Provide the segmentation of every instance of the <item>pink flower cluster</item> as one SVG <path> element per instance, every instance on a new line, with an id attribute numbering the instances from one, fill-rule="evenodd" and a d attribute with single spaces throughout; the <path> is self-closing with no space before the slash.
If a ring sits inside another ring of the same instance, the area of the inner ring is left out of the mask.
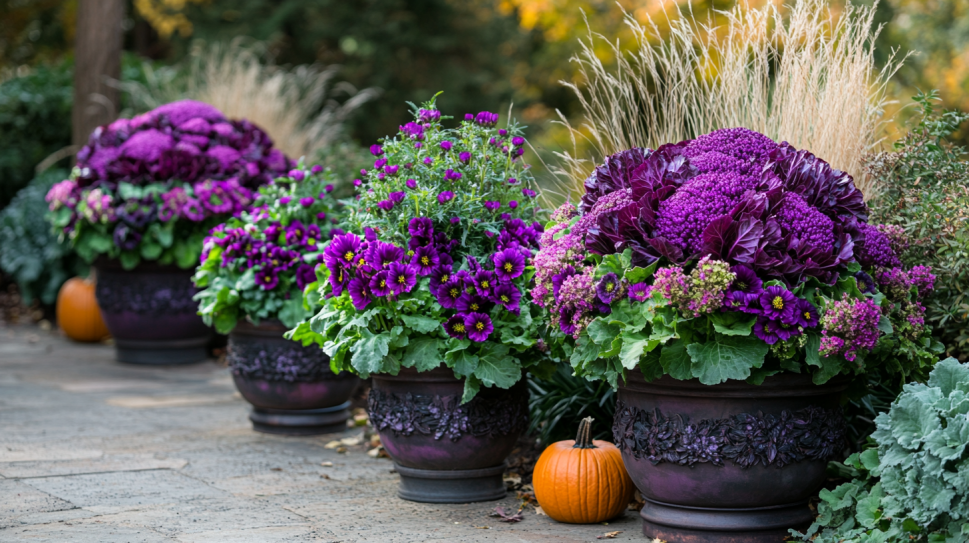
<path id="1" fill-rule="evenodd" d="M 881 310 L 874 300 L 866 298 L 852 299 L 845 293 L 841 301 L 835 301 L 825 312 L 821 319 L 822 333 L 820 353 L 825 356 L 843 355 L 849 361 L 855 360 L 859 351 L 872 349 L 877 343 L 880 331 L 878 325 L 882 315 Z"/>

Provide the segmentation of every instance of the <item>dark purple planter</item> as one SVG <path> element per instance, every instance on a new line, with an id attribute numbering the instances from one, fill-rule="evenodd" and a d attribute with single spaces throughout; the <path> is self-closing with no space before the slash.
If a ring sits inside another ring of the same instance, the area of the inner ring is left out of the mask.
<path id="1" fill-rule="evenodd" d="M 648 384 L 638 371 L 632 371 L 625 385 L 620 384 L 613 433 L 630 476 L 647 502 L 641 512 L 645 536 L 673 542 L 763 543 L 784 541 L 789 528 L 805 528 L 814 518 L 806 502 L 823 486 L 827 460 L 843 451 L 845 426 L 838 399 L 848 384 L 843 380 L 816 387 L 806 375 L 785 374 L 769 377 L 758 387 L 737 380 L 713 386 L 701 385 L 698 380 L 680 381 L 667 376 Z"/>
<path id="2" fill-rule="evenodd" d="M 190 364 L 204 361 L 208 356 L 207 347 L 213 333 L 197 313 L 198 303 L 192 299 L 196 291 L 191 279 L 194 270 L 184 270 L 174 266 L 146 262 L 129 271 L 122 269 L 119 262 L 101 259 L 95 263 L 97 275 L 96 298 L 106 325 L 114 339 L 118 361 L 131 364 L 164 365 Z"/>
<path id="3" fill-rule="evenodd" d="M 473 400 L 464 405 L 460 403 L 464 385 L 463 381 L 455 378 L 452 370 L 442 366 L 431 371 L 420 373 L 413 369 L 403 368 L 397 376 L 374 375 L 368 402 L 371 422 L 380 435 L 383 446 L 396 463 L 400 479 L 399 496 L 410 501 L 433 503 L 465 503 L 501 499 L 506 493 L 502 478 L 505 466 L 504 462 L 528 424 L 527 387 L 523 380 L 509 390 L 483 387 Z"/>
<path id="4" fill-rule="evenodd" d="M 253 407 L 250 419 L 256 431 L 285 435 L 315 435 L 345 431 L 349 416 L 350 398 L 360 382 L 359 378 L 349 373 L 334 374 L 330 369 L 329 358 L 316 346 L 306 347 L 282 337 L 287 328 L 278 322 L 264 322 L 257 326 L 245 321 L 240 321 L 230 335 L 227 359 L 232 370 L 234 381 L 240 393 Z"/>

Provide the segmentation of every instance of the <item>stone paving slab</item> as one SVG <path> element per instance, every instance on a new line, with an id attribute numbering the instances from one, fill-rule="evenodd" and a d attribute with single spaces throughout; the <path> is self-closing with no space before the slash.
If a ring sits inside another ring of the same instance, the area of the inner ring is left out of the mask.
<path id="1" fill-rule="evenodd" d="M 213 361 L 191 366 L 168 368 L 126 366 L 115 362 L 111 346 L 77 344 L 32 327 L 0 328 L 0 541 L 110 543 L 201 542 L 444 542 L 590 542 L 606 532 L 622 531 L 613 541 L 644 541 L 635 511 L 604 525 L 579 526 L 560 524 L 527 508 L 522 522 L 509 525 L 489 516 L 497 505 L 512 510 L 519 504 L 512 495 L 498 502 L 446 505 L 413 503 L 396 498 L 397 478 L 391 460 L 368 457 L 362 444 L 343 454 L 324 447 L 332 439 L 357 435 L 361 428 L 339 435 L 292 438 L 254 433 L 247 418 L 248 406 L 235 391 L 228 371 Z"/>

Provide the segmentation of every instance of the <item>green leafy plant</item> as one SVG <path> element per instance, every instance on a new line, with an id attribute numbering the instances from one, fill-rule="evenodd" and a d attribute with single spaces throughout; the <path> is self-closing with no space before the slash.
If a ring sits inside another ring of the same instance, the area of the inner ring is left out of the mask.
<path id="1" fill-rule="evenodd" d="M 969 539 L 969 385 L 969 367 L 951 357 L 937 364 L 926 384 L 916 383 L 906 385 L 887 413 L 880 414 L 876 419 L 877 429 L 871 436 L 875 446 L 848 459 L 842 469 L 856 477 L 832 490 L 821 490 L 817 521 L 804 533 L 790 532 L 803 540 L 817 543 L 866 542 L 898 543 L 907 542 L 962 543 Z"/>
<path id="2" fill-rule="evenodd" d="M 527 187 L 531 178 L 522 160 L 525 141 L 516 123 L 497 128 L 499 115 L 488 112 L 467 115 L 457 128 L 446 128 L 433 100 L 414 108 L 414 121 L 401 126 L 398 135 L 371 147 L 376 162 L 354 184 L 359 186 L 359 201 L 351 207 L 347 221 L 349 233 L 334 237 L 324 252 L 324 266 L 318 267 L 319 295 L 311 300 L 318 313 L 290 333 L 290 338 L 322 346 L 335 369 L 353 371 L 364 377 L 376 373 L 397 374 L 402 367 L 428 371 L 444 365 L 464 380 L 464 403 L 473 398 L 482 387 L 510 388 L 528 371 L 546 373 L 551 368 L 540 345 L 538 310 L 522 296 L 533 272 L 528 265 L 541 229 L 535 191 Z"/>
<path id="3" fill-rule="evenodd" d="M 575 438 L 575 421 L 589 416 L 593 417 L 592 432 L 592 439 L 612 440 L 611 423 L 614 415 L 616 402 L 615 390 L 604 381 L 590 381 L 572 374 L 572 370 L 566 365 L 557 365 L 556 371 L 547 379 L 532 378 L 528 381 L 530 392 L 530 425 L 529 434 L 538 438 L 542 445 L 546 446 L 558 441 Z"/>
<path id="4" fill-rule="evenodd" d="M 241 317 L 258 325 L 261 320 L 276 319 L 291 329 L 310 315 L 309 307 L 304 304 L 303 291 L 308 285 L 317 286 L 315 268 L 322 254 L 322 248 L 335 224 L 339 222 L 339 211 L 343 208 L 330 193 L 334 188 L 330 181 L 332 175 L 320 166 L 309 168 L 301 167 L 261 188 L 252 208 L 214 228 L 204 244 L 202 261 L 192 279 L 200 290 L 194 298 L 199 301 L 199 313 L 207 324 L 212 325 L 221 333 L 229 333 Z"/>
<path id="5" fill-rule="evenodd" d="M 895 225 L 904 230 L 908 240 L 900 249 L 900 256 L 906 264 L 930 265 L 938 279 L 936 290 L 926 300 L 926 320 L 934 327 L 936 337 L 944 343 L 949 354 L 963 360 L 969 357 L 969 225 L 969 165 L 965 148 L 950 144 L 947 140 L 969 116 L 960 112 L 939 110 L 935 104 L 939 99 L 936 90 L 913 97 L 920 110 L 916 123 L 904 137 L 895 144 L 895 151 L 868 156 L 867 163 L 868 174 L 876 179 L 879 194 L 872 207 L 878 219 L 883 223 Z"/>
<path id="6" fill-rule="evenodd" d="M 64 178 L 66 172 L 59 170 L 49 170 L 36 178 L 26 187 L 20 190 L 7 207 L 0 211 L 0 269 L 11 276 L 16 283 L 25 302 L 29 305 L 35 298 L 46 304 L 54 304 L 61 285 L 72 276 L 87 274 L 88 266 L 74 254 L 66 243 L 59 241 L 44 218 L 48 208 L 45 196 L 53 185 Z"/>

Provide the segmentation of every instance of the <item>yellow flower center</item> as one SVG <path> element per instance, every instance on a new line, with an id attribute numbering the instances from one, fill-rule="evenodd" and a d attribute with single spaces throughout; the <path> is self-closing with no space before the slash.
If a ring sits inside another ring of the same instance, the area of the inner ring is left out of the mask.
<path id="1" fill-rule="evenodd" d="M 508 262 L 506 262 L 503 266 L 504 270 L 508 273 L 511 273 L 513 269 L 513 267 L 512 263 Z"/>
<path id="2" fill-rule="evenodd" d="M 772 300 L 771 305 L 772 305 L 774 309 L 780 310 L 784 308 L 784 301 L 782 297 L 781 296 L 777 296 Z"/>
<path id="3" fill-rule="evenodd" d="M 385 288 L 386 286 L 386 280 L 382 280 L 384 279 L 380 280 L 380 284 L 379 282 L 381 288 Z"/>
<path id="4" fill-rule="evenodd" d="M 456 288 L 452 288 L 449 292 L 452 298 L 456 298 L 460 295 L 460 291 Z"/>
<path id="5" fill-rule="evenodd" d="M 615 286 L 615 284 L 610 282 L 611 283 L 607 283 L 605 287 L 607 292 L 611 292 L 614 290 Z"/>
<path id="6" fill-rule="evenodd" d="M 510 302 L 510 301 L 509 297 L 505 295 L 501 295 L 500 300 L 501 298 L 501 301 L 506 303 Z"/>
<path id="7" fill-rule="evenodd" d="M 363 266 L 365 263 L 366 262 L 364 258 L 362 256 L 358 261 L 358 266 Z"/>
<path id="8" fill-rule="evenodd" d="M 485 280 L 481 282 L 481 287 L 485 289 L 490 288 L 490 282 L 486 280 Z"/>
<path id="9" fill-rule="evenodd" d="M 449 275 L 445 274 L 441 276 L 441 280 L 440 281 L 441 283 L 445 283 L 449 281 Z"/>
<path id="10" fill-rule="evenodd" d="M 274 266 L 279 266 L 279 261 L 274 259 L 272 262 Z"/>
<path id="11" fill-rule="evenodd" d="M 804 314 L 804 318 L 807 320 L 811 320 L 811 313 L 809 312 L 805 312 Z"/>
<path id="12" fill-rule="evenodd" d="M 397 277 L 397 282 L 402 285 L 405 284 L 406 280 L 406 277 L 402 275 L 401 275 Z"/>
<path id="13" fill-rule="evenodd" d="M 308 246 L 309 245 L 315 245 L 316 241 L 315 239 L 311 238 L 307 241 Z"/>
<path id="14" fill-rule="evenodd" d="M 345 254 L 344 259 L 348 262 L 352 262 L 352 261 L 354 257 L 355 256 L 353 252 L 348 250 Z"/>
<path id="15" fill-rule="evenodd" d="M 470 306 L 470 307 L 472 310 L 473 311 L 477 311 L 479 308 L 478 304 L 474 303 L 473 302 Z"/>
<path id="16" fill-rule="evenodd" d="M 421 259 L 421 263 L 425 266 L 429 265 L 429 258 L 426 256 L 422 256 Z"/>
<path id="17" fill-rule="evenodd" d="M 457 323 L 453 326 L 453 330 L 459 333 L 463 333 L 465 332 L 465 328 L 464 324 L 461 323 Z"/>
<path id="18" fill-rule="evenodd" d="M 737 289 L 743 291 L 747 290 L 748 286 L 746 283 L 738 281 L 734 285 Z"/>
<path id="19" fill-rule="evenodd" d="M 483 323 L 484 322 L 478 322 L 475 324 L 475 328 L 479 331 L 481 331 L 483 330 L 485 326 Z"/>

